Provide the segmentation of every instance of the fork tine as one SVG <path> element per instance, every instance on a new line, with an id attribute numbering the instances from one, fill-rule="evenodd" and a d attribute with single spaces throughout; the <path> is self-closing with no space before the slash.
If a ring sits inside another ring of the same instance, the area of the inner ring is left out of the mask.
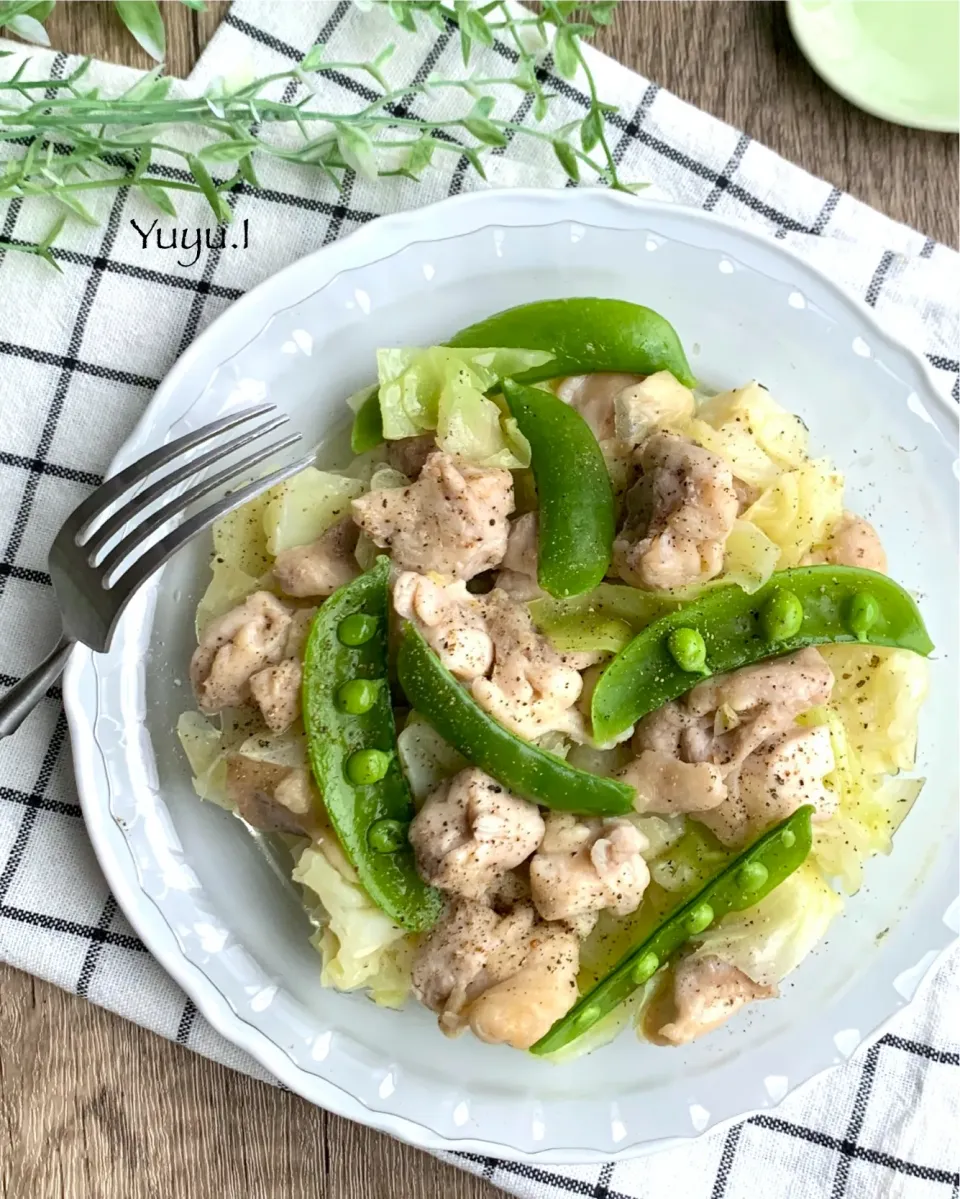
<path id="1" fill-rule="evenodd" d="M 119 531 L 150 504 L 168 494 L 171 490 L 216 462 L 285 424 L 289 418 L 285 415 L 280 415 L 258 427 L 206 452 L 172 473 L 163 475 L 147 488 L 137 493 L 111 516 L 98 526 L 84 545 L 88 552 L 88 561 L 91 566 L 107 544 Z M 242 464 L 238 464 L 230 470 L 235 475 L 240 469 Z M 293 441 L 300 439 L 294 436 Z"/>
<path id="2" fill-rule="evenodd" d="M 143 544 L 175 515 L 185 510 L 202 496 L 245 473 L 273 455 L 289 448 L 300 440 L 300 434 L 292 434 L 259 450 L 240 461 L 232 464 L 208 478 L 201 481 L 184 493 L 175 497 L 138 525 L 111 550 L 99 567 L 103 586 L 108 589 L 112 586 L 121 564 L 138 546 Z M 129 504 L 120 513 L 127 513 L 126 521 L 130 521 L 136 515 Z M 133 503 L 139 503 L 139 495 Z"/>
<path id="3" fill-rule="evenodd" d="M 128 489 L 142 482 L 154 471 L 221 433 L 249 420 L 275 411 L 274 404 L 262 404 L 216 420 L 169 443 L 148 454 L 105 482 L 71 514 L 71 522 L 77 525 L 77 544 L 82 544 L 92 524 L 108 506 L 120 499 Z"/>
<path id="4" fill-rule="evenodd" d="M 296 461 L 246 485 L 191 517 L 153 545 L 122 574 L 111 591 L 118 601 L 114 622 L 137 589 L 173 554 L 199 533 L 212 525 L 217 520 L 238 508 L 270 487 L 291 477 L 314 463 L 316 455 L 312 453 Z"/>

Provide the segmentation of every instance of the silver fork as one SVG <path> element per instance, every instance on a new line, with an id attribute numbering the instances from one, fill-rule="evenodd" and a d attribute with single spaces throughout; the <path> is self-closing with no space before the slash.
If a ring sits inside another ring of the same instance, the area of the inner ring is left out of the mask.
<path id="1" fill-rule="evenodd" d="M 49 555 L 49 571 L 62 618 L 63 632 L 60 640 L 44 661 L 0 698 L 0 738 L 13 733 L 63 671 L 71 648 L 80 641 L 98 653 L 107 651 L 120 615 L 138 588 L 178 550 L 221 517 L 314 462 L 312 454 L 255 479 L 182 521 L 170 532 L 149 545 L 150 538 L 206 494 L 244 475 L 262 462 L 300 441 L 300 434 L 291 434 L 230 464 L 171 498 L 147 515 L 147 511 L 201 471 L 282 426 L 289 418 L 278 414 L 254 428 L 217 445 L 171 472 L 149 481 L 158 470 L 200 446 L 241 425 L 276 411 L 274 405 L 264 404 L 226 416 L 153 451 L 101 485 L 71 513 L 57 535 Z M 131 522 L 136 522 L 113 546 L 109 545 Z"/>

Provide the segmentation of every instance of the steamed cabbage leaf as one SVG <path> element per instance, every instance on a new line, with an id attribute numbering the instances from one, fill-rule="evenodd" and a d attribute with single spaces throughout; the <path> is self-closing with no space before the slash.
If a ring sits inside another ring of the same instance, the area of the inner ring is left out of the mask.
<path id="1" fill-rule="evenodd" d="M 700 419 L 718 430 L 726 430 L 735 425 L 746 432 L 763 454 L 779 468 L 794 469 L 802 465 L 808 457 L 808 431 L 802 420 L 776 402 L 768 390 L 755 380 L 740 388 L 721 393 L 702 402 L 697 414 Z"/>
<path id="2" fill-rule="evenodd" d="M 384 349 L 377 352 L 380 405 L 384 435 L 388 439 L 406 438 L 436 430 L 438 447 L 479 466 L 519 469 L 530 465 L 530 448 L 504 404 L 484 394 L 504 378 L 550 362 L 550 353 L 517 349 L 432 347 Z"/>
<path id="3" fill-rule="evenodd" d="M 624 388 L 613 399 L 616 439 L 620 444 L 632 449 L 638 447 L 648 435 L 656 429 L 679 429 L 694 416 L 695 402 L 693 392 L 682 384 L 668 371 L 663 370 L 647 377 L 638 384 Z"/>
<path id="4" fill-rule="evenodd" d="M 825 935 L 832 920 L 843 909 L 842 899 L 827 883 L 815 865 L 808 860 L 757 904 L 742 911 L 730 912 L 702 935 L 692 956 L 698 958 L 713 956 L 738 968 L 759 985 L 774 985 L 795 969 Z"/>
<path id="5" fill-rule="evenodd" d="M 852 743 L 848 727 L 838 711 L 832 707 L 812 709 L 798 719 L 804 725 L 826 724 L 829 729 L 836 768 L 824 780 L 838 796 L 838 809 L 828 821 L 814 823 L 812 856 L 828 878 L 836 879 L 847 894 L 855 894 L 862 884 L 864 863 L 873 855 L 891 853 L 894 833 L 911 809 L 923 786 L 923 780 L 871 773 L 864 767 L 864 760 Z"/>
<path id="6" fill-rule="evenodd" d="M 257 578 L 264 574 L 272 565 L 272 556 L 267 546 L 267 537 L 262 518 L 270 496 L 269 491 L 252 499 L 238 509 L 220 518 L 213 526 L 214 560 Z"/>
<path id="7" fill-rule="evenodd" d="M 199 712 L 187 711 L 180 715 L 177 724 L 177 734 L 192 771 L 192 785 L 198 796 L 232 812 L 234 806 L 227 796 L 225 750 L 221 731 Z"/>
<path id="8" fill-rule="evenodd" d="M 238 567 L 216 556 L 211 563 L 212 578 L 197 607 L 195 625 L 198 642 L 209 622 L 223 615 L 240 604 L 259 587 L 258 580 Z"/>
<path id="9" fill-rule="evenodd" d="M 466 759 L 443 738 L 418 712 L 412 711 L 403 730 L 399 734 L 397 743 L 398 755 L 402 769 L 416 802 L 420 804 L 447 779 L 469 766 Z"/>
<path id="10" fill-rule="evenodd" d="M 406 933 L 375 905 L 360 885 L 356 875 L 332 838 L 306 845 L 299 856 L 292 875 L 293 880 L 309 892 L 307 905 L 319 927 L 312 941 L 322 956 L 321 983 L 341 991 L 368 988 L 373 999 L 384 1006 L 396 1007 L 402 1004 L 409 990 L 412 952 L 405 942 Z"/>
<path id="11" fill-rule="evenodd" d="M 333 524 L 350 513 L 350 501 L 363 493 L 365 488 L 361 480 L 309 467 L 268 491 L 262 517 L 267 552 L 274 556 L 289 548 L 309 544 L 321 537 Z"/>
<path id="12" fill-rule="evenodd" d="M 799 566 L 813 547 L 825 541 L 831 530 L 841 517 L 843 509 L 843 476 L 834 470 L 827 459 L 810 460 L 799 468 L 782 473 L 743 514 L 742 518 L 760 528 L 781 549 L 777 569 Z"/>
<path id="13" fill-rule="evenodd" d="M 912 768 L 915 763 L 919 713 L 929 687 L 929 662 L 923 656 L 898 648 L 847 644 L 821 647 L 821 652 L 834 673 L 835 681 L 830 706 L 838 712 L 865 771 L 870 774 L 891 773 Z"/>

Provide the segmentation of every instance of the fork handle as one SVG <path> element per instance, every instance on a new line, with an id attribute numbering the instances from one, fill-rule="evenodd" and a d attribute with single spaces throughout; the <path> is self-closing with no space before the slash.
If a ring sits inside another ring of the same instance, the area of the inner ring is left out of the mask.
<path id="1" fill-rule="evenodd" d="M 0 700 L 0 738 L 7 737 L 18 729 L 27 715 L 34 709 L 50 687 L 58 680 L 64 670 L 69 654 L 76 641 L 63 635 L 57 645 L 37 667 L 13 686 Z"/>

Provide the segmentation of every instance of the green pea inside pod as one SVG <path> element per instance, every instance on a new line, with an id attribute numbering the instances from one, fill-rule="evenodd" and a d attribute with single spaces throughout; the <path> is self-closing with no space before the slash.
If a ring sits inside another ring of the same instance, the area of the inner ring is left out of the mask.
<path id="1" fill-rule="evenodd" d="M 378 782 L 386 776 L 390 763 L 390 755 L 380 750 L 374 749 L 362 749 L 353 753 L 347 760 L 345 770 L 349 781 L 357 786 L 370 785 Z"/>
<path id="2" fill-rule="evenodd" d="M 766 639 L 773 642 L 786 641 L 796 636 L 802 627 L 804 615 L 803 606 L 796 593 L 787 589 L 777 588 L 764 603 L 760 613 L 761 626 Z"/>
<path id="3" fill-rule="evenodd" d="M 403 847 L 407 841 L 407 825 L 398 820 L 385 818 L 374 823 L 369 830 L 368 839 L 371 848 L 377 853 L 394 853 Z"/>
<path id="4" fill-rule="evenodd" d="M 745 895 L 758 891 L 767 881 L 769 874 L 767 867 L 760 861 L 748 861 L 740 868 L 735 879 Z"/>
<path id="5" fill-rule="evenodd" d="M 377 631 L 377 622 L 375 618 L 365 613 L 357 612 L 344 617 L 337 626 L 337 637 L 343 645 L 354 648 L 364 645 L 373 638 Z"/>
<path id="6" fill-rule="evenodd" d="M 377 700 L 379 685 L 379 681 L 366 679 L 353 679 L 341 685 L 337 692 L 337 700 L 340 708 L 345 714 L 358 716 L 363 715 L 372 709 Z"/>
<path id="7" fill-rule="evenodd" d="M 866 642 L 871 629 L 875 626 L 881 615 L 878 600 L 868 591 L 862 590 L 855 593 L 850 599 L 847 615 L 847 625 L 860 642 Z"/>
<path id="8" fill-rule="evenodd" d="M 702 902 L 695 906 L 687 916 L 684 926 L 688 936 L 695 936 L 705 931 L 713 923 L 715 916 L 714 908 L 707 902 Z"/>
<path id="9" fill-rule="evenodd" d="M 706 674 L 710 673 L 706 666 L 706 646 L 703 636 L 696 628 L 680 627 L 670 633 L 668 639 L 668 649 L 672 657 L 681 670 L 691 673 Z"/>
<path id="10" fill-rule="evenodd" d="M 638 986 L 648 981 L 656 972 L 661 964 L 657 953 L 650 951 L 642 955 L 632 968 L 631 981 Z"/>

